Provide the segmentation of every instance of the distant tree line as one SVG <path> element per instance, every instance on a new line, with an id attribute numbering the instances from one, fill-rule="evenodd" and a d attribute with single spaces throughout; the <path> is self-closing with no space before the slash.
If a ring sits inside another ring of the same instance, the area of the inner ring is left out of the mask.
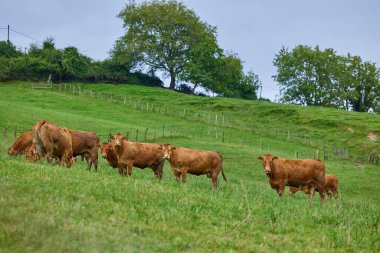
<path id="1" fill-rule="evenodd" d="M 367 61 L 363 61 L 359 56 L 353 56 L 349 54 L 345 56 L 339 55 L 331 48 L 322 50 L 317 46 L 313 48 L 308 46 L 300 45 L 291 50 L 282 48 L 276 56 L 274 60 L 274 64 L 277 68 L 277 73 L 274 77 L 280 87 L 282 102 L 289 103 L 298 104 L 306 106 L 319 106 L 332 107 L 360 112 L 368 112 L 370 111 L 380 113 L 380 71 L 375 64 Z"/>
<path id="2" fill-rule="evenodd" d="M 122 62 L 117 59 L 110 58 L 103 61 L 95 61 L 79 52 L 77 48 L 69 46 L 63 49 L 57 49 L 52 38 L 45 39 L 41 46 L 32 43 L 26 53 L 18 49 L 10 42 L 4 41 L 0 41 L 0 81 L 17 80 L 46 81 L 51 74 L 54 82 L 65 82 L 69 81 L 88 82 L 101 82 L 138 84 L 154 86 L 163 86 L 162 80 L 153 75 L 149 75 L 138 72 L 131 72 L 131 66 Z"/>

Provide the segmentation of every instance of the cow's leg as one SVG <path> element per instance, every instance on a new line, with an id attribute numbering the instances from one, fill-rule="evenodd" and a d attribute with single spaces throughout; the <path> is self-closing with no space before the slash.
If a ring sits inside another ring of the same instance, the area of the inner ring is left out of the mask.
<path id="1" fill-rule="evenodd" d="M 278 189 L 278 193 L 281 198 L 284 194 L 285 188 L 285 184 L 280 184 L 277 189 Z"/>
<path id="2" fill-rule="evenodd" d="M 119 175 L 123 176 L 124 166 L 126 166 L 126 165 L 119 163 L 118 164 L 118 169 Z"/>
<path id="3" fill-rule="evenodd" d="M 92 154 L 92 162 L 94 165 L 95 172 L 99 171 L 97 170 L 98 168 L 98 154 L 96 149 L 96 154 Z"/>
<path id="4" fill-rule="evenodd" d="M 153 168 L 155 176 L 157 179 L 161 180 L 163 175 L 163 168 L 165 160 L 162 161 L 162 162 Z"/>
<path id="5" fill-rule="evenodd" d="M 183 167 L 182 169 L 181 167 L 182 182 L 184 184 L 186 184 L 186 180 L 187 168 Z"/>
<path id="6" fill-rule="evenodd" d="M 311 186 L 309 186 L 308 191 L 308 203 L 311 203 L 312 201 L 312 199 L 314 195 L 315 190 L 315 186 L 313 185 Z"/>
<path id="7" fill-rule="evenodd" d="M 83 162 L 83 157 L 85 158 L 87 163 L 87 167 L 88 171 L 91 171 L 92 161 L 91 155 L 88 153 L 83 154 L 81 155 L 82 159 Z"/>
<path id="8" fill-rule="evenodd" d="M 330 204 L 331 201 L 332 193 L 331 194 L 330 190 L 327 190 L 326 192 L 328 196 L 328 200 Z"/>
<path id="9" fill-rule="evenodd" d="M 128 162 L 128 176 L 131 177 L 132 176 L 132 172 L 133 162 Z M 124 171 L 124 175 L 126 176 L 127 175 L 127 171 L 125 169 Z"/>
<path id="10" fill-rule="evenodd" d="M 335 199 L 339 198 L 338 197 L 338 191 L 336 190 L 334 190 L 333 193 Z"/>
<path id="11" fill-rule="evenodd" d="M 321 200 L 321 204 L 324 205 L 324 200 L 325 196 L 324 191 L 324 182 L 322 183 L 319 182 L 317 185 L 317 189 L 319 193 Z"/>
<path id="12" fill-rule="evenodd" d="M 214 189 L 218 188 L 218 173 L 214 171 L 212 172 L 211 173 L 211 178 L 213 186 Z"/>
<path id="13" fill-rule="evenodd" d="M 177 183 L 179 183 L 181 173 L 177 170 L 174 168 L 172 168 L 172 171 L 174 175 L 176 178 Z"/>

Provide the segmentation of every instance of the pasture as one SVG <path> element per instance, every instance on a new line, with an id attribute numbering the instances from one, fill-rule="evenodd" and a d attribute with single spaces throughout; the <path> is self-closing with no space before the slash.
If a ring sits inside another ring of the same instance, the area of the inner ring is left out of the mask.
<path id="1" fill-rule="evenodd" d="M 296 140 L 291 141 L 250 131 L 242 127 L 232 130 L 225 127 L 226 141 L 222 142 L 219 134 L 219 139 L 208 137 L 207 130 L 209 125 L 205 122 L 188 119 L 180 116 L 183 106 L 187 104 L 188 112 L 197 115 L 197 110 L 207 110 L 228 116 L 236 122 L 256 123 L 258 128 L 286 126 L 287 130 L 305 128 L 312 130 L 316 137 L 334 140 L 350 143 L 351 152 L 358 155 L 364 154 L 363 149 L 378 149 L 380 142 L 366 143 L 365 131 L 379 132 L 380 115 L 361 114 L 321 108 L 301 108 L 258 101 L 249 102 L 233 99 L 192 97 L 161 89 L 137 86 L 89 85 L 91 89 L 116 94 L 121 98 L 147 99 L 170 106 L 172 114 L 154 113 L 136 108 L 130 105 L 86 96 L 54 91 L 32 90 L 29 83 L 2 83 L 0 87 L 0 129 L 8 128 L 8 135 L 0 137 L 0 252 L 120 252 L 296 252 L 380 252 L 380 166 L 367 164 L 359 159 L 330 159 L 324 162 L 327 168 L 326 173 L 337 175 L 339 182 L 339 200 L 321 207 L 319 195 L 315 196 L 311 205 L 307 204 L 306 196 L 300 193 L 290 197 L 287 188 L 284 198 L 280 199 L 275 191 L 271 189 L 258 157 L 269 151 L 278 156 L 294 158 L 294 151 L 299 150 L 312 154 L 316 148 Z M 129 132 L 131 141 L 139 128 L 138 140 L 143 141 L 146 128 L 148 141 L 152 141 L 156 129 L 155 142 L 194 148 L 220 151 L 224 158 L 224 170 L 228 179 L 228 184 L 219 176 L 220 188 L 212 191 L 210 179 L 205 176 L 199 177 L 188 175 L 186 186 L 177 184 L 168 163 L 165 163 L 163 181 L 154 180 L 152 170 L 134 168 L 131 178 L 122 177 L 100 157 L 98 173 L 88 172 L 85 163 L 77 159 L 77 164 L 69 169 L 50 165 L 43 161 L 28 164 L 23 157 L 9 157 L 6 152 L 14 140 L 12 129 L 17 128 L 19 132 L 29 130 L 35 122 L 43 118 L 70 129 L 93 131 L 100 135 L 101 141 L 105 141 L 108 133 Z M 315 118 L 324 118 L 323 125 L 313 123 L 313 114 Z M 357 131 L 351 134 L 341 130 L 349 127 Z M 288 119 L 282 116 L 285 112 L 290 112 Z M 243 135 L 247 140 L 244 145 L 241 141 Z M 258 140 L 266 144 L 258 147 Z M 363 148 L 355 147 L 360 142 Z M 162 136 L 163 125 L 166 133 Z"/>

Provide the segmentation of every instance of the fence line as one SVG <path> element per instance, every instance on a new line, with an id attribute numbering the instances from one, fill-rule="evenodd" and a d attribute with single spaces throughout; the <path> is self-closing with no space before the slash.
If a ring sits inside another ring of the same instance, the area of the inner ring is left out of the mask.
<path id="1" fill-rule="evenodd" d="M 207 135 L 210 140 L 212 139 L 210 126 L 215 125 L 215 139 L 218 139 L 217 127 L 222 129 L 222 138 L 219 137 L 222 143 L 227 142 L 224 131 L 230 130 L 229 143 L 232 143 L 231 139 L 233 130 L 237 130 L 245 132 L 249 132 L 261 136 L 265 136 L 272 137 L 278 140 L 286 141 L 304 145 L 315 149 L 315 157 L 327 160 L 334 157 L 339 157 L 342 159 L 351 157 L 349 151 L 346 147 L 337 148 L 334 143 L 328 145 L 332 145 L 330 153 L 327 149 L 326 143 L 320 144 L 321 140 L 317 139 L 313 140 L 312 134 L 303 132 L 292 132 L 288 129 L 285 128 L 279 129 L 280 128 L 258 127 L 254 125 L 248 126 L 228 118 L 224 115 L 215 114 L 214 120 L 211 120 L 213 114 L 204 112 L 192 112 L 184 108 L 182 113 L 179 109 L 179 114 L 175 113 L 170 113 L 167 106 L 149 101 L 140 101 L 140 99 L 135 100 L 131 97 L 122 96 L 118 97 L 112 94 L 97 92 L 94 90 L 81 89 L 80 85 L 68 84 L 59 84 L 57 90 L 61 92 L 68 92 L 77 95 L 84 95 L 109 102 L 127 105 L 138 110 L 142 110 L 153 113 L 163 114 L 167 116 L 178 116 L 186 120 L 190 120 L 205 123 L 208 125 L 208 130 Z M 247 146 L 246 139 L 247 138 L 241 137 L 240 143 Z M 163 126 L 162 137 L 165 141 L 165 130 Z M 372 156 L 376 158 L 370 158 L 369 162 L 377 161 L 376 156 Z M 202 124 L 201 135 L 201 139 L 203 136 L 203 126 Z M 51 89 L 53 92 L 56 85 L 53 85 Z M 165 111 L 160 109 L 165 107 Z M 138 131 L 136 134 L 136 141 L 137 139 Z M 194 139 L 195 137 L 195 133 L 193 133 Z M 130 103 L 127 103 L 127 98 Z M 170 131 L 168 136 L 171 136 Z"/>

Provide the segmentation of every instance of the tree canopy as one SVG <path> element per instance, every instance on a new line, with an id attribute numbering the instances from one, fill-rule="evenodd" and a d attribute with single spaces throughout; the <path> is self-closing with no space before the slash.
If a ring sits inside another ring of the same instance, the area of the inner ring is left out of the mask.
<path id="1" fill-rule="evenodd" d="M 189 61 L 190 54 L 200 46 L 206 37 L 214 36 L 215 29 L 209 25 L 201 21 L 197 15 L 191 10 L 187 9 L 183 2 L 171 1 L 157 1 L 145 2 L 138 4 L 131 2 L 122 10 L 118 16 L 123 20 L 126 33 L 117 43 L 123 43 L 125 50 L 131 52 L 138 62 L 145 64 L 155 70 L 162 70 L 170 76 L 170 88 L 175 89 L 177 76 L 183 72 L 185 64 Z"/>
<path id="2" fill-rule="evenodd" d="M 282 48 L 275 58 L 273 62 L 277 69 L 277 73 L 274 77 L 280 87 L 282 102 L 307 105 L 327 106 L 357 111 L 364 111 L 377 110 L 380 93 L 380 73 L 375 64 L 368 62 L 362 62 L 361 58 L 357 56 L 353 57 L 351 55 L 343 56 L 337 55 L 335 51 L 330 48 L 321 51 L 317 45 L 314 49 L 308 46 L 300 45 L 290 51 L 288 49 Z"/>

